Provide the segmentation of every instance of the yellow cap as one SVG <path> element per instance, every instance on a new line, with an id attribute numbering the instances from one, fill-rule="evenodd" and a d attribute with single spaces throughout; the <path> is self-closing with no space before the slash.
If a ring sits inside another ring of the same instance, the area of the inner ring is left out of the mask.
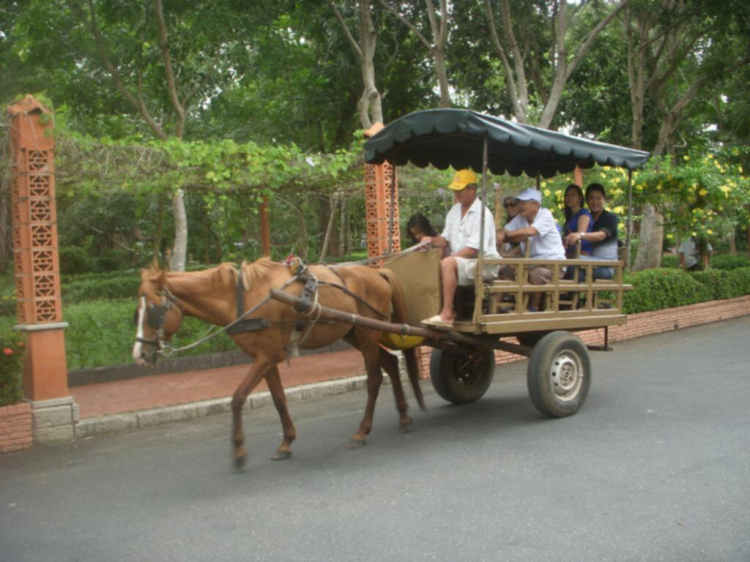
<path id="1" fill-rule="evenodd" d="M 464 169 L 456 172 L 452 183 L 448 187 L 453 190 L 458 191 L 463 190 L 467 185 L 472 184 L 476 185 L 478 182 L 477 174 L 471 169 Z"/>

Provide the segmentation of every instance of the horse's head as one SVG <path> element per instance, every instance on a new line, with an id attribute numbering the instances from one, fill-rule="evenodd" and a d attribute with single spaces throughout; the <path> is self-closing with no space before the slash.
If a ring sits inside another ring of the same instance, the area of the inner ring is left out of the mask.
<path id="1" fill-rule="evenodd" d="M 134 317 L 137 328 L 136 339 L 133 349 L 133 358 L 140 367 L 155 365 L 159 352 L 164 352 L 168 350 L 172 335 L 179 329 L 183 319 L 183 314 L 178 302 L 166 286 L 167 271 L 153 267 L 149 270 L 141 270 L 142 282 L 138 292 L 139 302 Z"/>

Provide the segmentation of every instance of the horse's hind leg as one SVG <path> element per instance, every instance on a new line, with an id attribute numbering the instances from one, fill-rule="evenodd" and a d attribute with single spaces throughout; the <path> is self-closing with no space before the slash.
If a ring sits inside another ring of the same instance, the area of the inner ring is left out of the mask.
<path id="1" fill-rule="evenodd" d="M 277 365 L 273 365 L 266 374 L 266 380 L 283 428 L 283 440 L 276 452 L 271 458 L 274 460 L 283 460 L 288 458 L 292 455 L 291 446 L 292 442 L 296 439 L 296 430 L 287 407 L 286 396 L 280 378 Z"/>
<path id="2" fill-rule="evenodd" d="M 398 365 L 398 358 L 384 349 L 380 348 L 379 353 L 381 365 L 388 375 L 392 383 L 396 405 L 399 415 L 399 432 L 404 433 L 409 431 L 413 419 L 408 415 L 408 406 L 401 380 Z"/>
<path id="3" fill-rule="evenodd" d="M 256 358 L 255 362 L 251 366 L 248 373 L 236 390 L 233 396 L 231 403 L 233 418 L 233 423 L 232 440 L 234 448 L 234 460 L 236 468 L 242 468 L 246 462 L 247 452 L 243 446 L 245 440 L 242 425 L 242 410 L 248 395 L 266 375 L 268 371 L 273 365 L 266 360 Z"/>
<path id="4" fill-rule="evenodd" d="M 377 344 L 364 347 L 361 350 L 364 358 L 367 375 L 367 402 L 364 416 L 358 430 L 351 439 L 347 448 L 358 448 L 365 445 L 367 435 L 371 432 L 375 407 L 380 387 L 382 383 L 382 375 L 379 358 L 379 349 Z"/>

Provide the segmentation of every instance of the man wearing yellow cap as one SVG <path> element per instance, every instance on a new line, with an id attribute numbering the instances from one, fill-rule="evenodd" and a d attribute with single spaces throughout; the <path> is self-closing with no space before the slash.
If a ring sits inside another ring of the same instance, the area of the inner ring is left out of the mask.
<path id="1" fill-rule="evenodd" d="M 448 255 L 441 260 L 441 268 L 443 296 L 443 306 L 440 313 L 424 321 L 433 324 L 450 325 L 455 318 L 453 303 L 457 285 L 473 285 L 477 260 L 480 250 L 482 202 L 477 196 L 477 175 L 473 170 L 465 169 L 457 172 L 449 188 L 454 191 L 456 203 L 448 213 L 442 235 L 421 239 L 431 241 L 433 246 L 440 248 L 449 248 Z M 499 258 L 495 244 L 495 226 L 492 213 L 485 208 L 483 245 L 485 258 Z M 488 280 L 495 277 L 499 269 L 499 265 L 484 267 L 483 277 Z"/>

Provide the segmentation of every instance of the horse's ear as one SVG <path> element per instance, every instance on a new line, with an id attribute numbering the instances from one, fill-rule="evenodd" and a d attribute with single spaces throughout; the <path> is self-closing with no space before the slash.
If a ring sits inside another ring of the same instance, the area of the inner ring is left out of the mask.
<path id="1" fill-rule="evenodd" d="M 160 271 L 158 279 L 159 285 L 162 287 L 166 287 L 167 277 L 168 270 L 165 268 Z"/>

